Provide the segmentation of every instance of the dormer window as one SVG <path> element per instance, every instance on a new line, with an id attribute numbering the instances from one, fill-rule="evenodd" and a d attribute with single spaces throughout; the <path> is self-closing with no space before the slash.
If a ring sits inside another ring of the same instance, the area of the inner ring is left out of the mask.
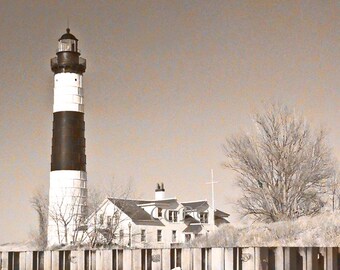
<path id="1" fill-rule="evenodd" d="M 170 209 L 169 214 L 169 221 L 172 222 L 178 222 L 178 211 L 171 211 Z"/>
<path id="2" fill-rule="evenodd" d="M 199 216 L 201 224 L 202 223 L 208 223 L 208 213 L 204 212 L 201 212 Z"/>
<path id="3" fill-rule="evenodd" d="M 159 218 L 162 217 L 162 208 L 158 208 L 158 213 L 157 214 L 159 215 L 157 215 Z"/>

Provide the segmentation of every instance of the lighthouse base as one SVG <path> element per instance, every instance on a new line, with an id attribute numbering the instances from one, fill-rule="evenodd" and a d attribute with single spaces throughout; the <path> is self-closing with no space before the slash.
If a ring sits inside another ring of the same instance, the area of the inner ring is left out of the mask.
<path id="1" fill-rule="evenodd" d="M 69 170 L 59 170 L 50 172 L 49 208 L 48 233 L 48 246 L 64 244 L 71 244 L 77 242 L 82 236 L 82 231 L 78 228 L 83 224 L 86 214 L 87 190 L 87 176 L 86 172 Z"/>

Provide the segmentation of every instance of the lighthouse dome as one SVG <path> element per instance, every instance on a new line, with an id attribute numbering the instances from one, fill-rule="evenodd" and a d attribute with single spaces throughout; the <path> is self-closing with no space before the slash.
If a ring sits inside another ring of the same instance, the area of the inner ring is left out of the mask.
<path id="1" fill-rule="evenodd" d="M 69 39 L 73 40 L 78 41 L 78 40 L 74 35 L 70 33 L 70 28 L 67 28 L 66 31 L 67 32 L 60 37 L 59 41 L 62 40 Z"/>

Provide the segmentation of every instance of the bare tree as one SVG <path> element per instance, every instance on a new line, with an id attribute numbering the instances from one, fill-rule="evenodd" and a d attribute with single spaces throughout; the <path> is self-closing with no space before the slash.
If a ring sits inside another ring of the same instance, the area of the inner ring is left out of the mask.
<path id="1" fill-rule="evenodd" d="M 243 193 L 242 197 L 238 202 L 239 211 L 245 216 L 250 216 L 256 220 L 268 222 L 291 219 L 306 215 L 312 215 L 318 213 L 323 205 L 320 194 L 326 180 L 331 177 L 333 165 L 329 149 L 325 146 L 325 136 L 323 131 L 314 134 L 310 127 L 303 118 L 287 108 L 279 105 L 272 105 L 265 113 L 254 116 L 255 131 L 252 136 L 247 133 L 228 139 L 224 147 L 227 160 L 224 165 L 237 173 L 237 182 Z"/>
<path id="2" fill-rule="evenodd" d="M 45 248 L 47 244 L 47 237 L 48 215 L 48 195 L 41 189 L 35 192 L 30 201 L 31 204 L 33 208 L 37 213 L 38 214 L 38 218 L 39 234 L 38 232 L 37 237 L 36 241 L 40 249 L 41 248 Z"/>
<path id="3" fill-rule="evenodd" d="M 53 221 L 55 226 L 56 226 L 59 244 L 68 243 L 73 243 L 73 244 L 81 242 L 83 239 L 83 231 L 80 229 L 85 220 L 84 218 L 86 209 L 85 210 L 85 205 L 82 204 L 82 199 L 73 190 L 74 194 L 68 194 L 68 196 L 61 197 L 52 204 L 49 209 L 49 216 Z"/>
<path id="4" fill-rule="evenodd" d="M 333 173 L 333 174 L 328 180 L 327 185 L 327 189 L 326 191 L 329 197 L 330 194 L 331 200 L 331 208 L 333 212 L 338 209 L 340 209 L 340 176 L 339 172 L 335 170 Z"/>

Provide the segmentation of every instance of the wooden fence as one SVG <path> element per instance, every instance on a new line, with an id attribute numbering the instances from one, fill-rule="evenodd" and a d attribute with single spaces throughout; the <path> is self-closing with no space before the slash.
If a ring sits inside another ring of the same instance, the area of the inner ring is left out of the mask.
<path id="1" fill-rule="evenodd" d="M 301 248 L 295 247 L 257 248 L 249 247 L 247 248 L 185 248 L 163 249 L 146 249 L 76 250 L 36 251 L 23 251 L 19 252 L 13 251 L 0 252 L 0 270 L 117 270 L 168 270 L 178 267 L 183 270 L 300 270 L 340 270 L 340 256 L 338 247 L 316 248 L 318 247 L 307 247 Z"/>

